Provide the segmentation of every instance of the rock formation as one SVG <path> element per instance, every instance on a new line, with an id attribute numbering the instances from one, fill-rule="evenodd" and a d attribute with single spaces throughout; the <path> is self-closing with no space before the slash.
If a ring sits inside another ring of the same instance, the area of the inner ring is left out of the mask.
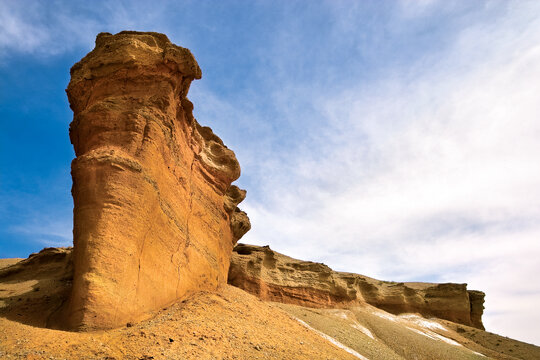
<path id="1" fill-rule="evenodd" d="M 113 35 L 103 32 L 97 36 L 95 49 L 71 68 L 71 80 L 66 91 L 74 117 L 69 129 L 76 156 L 72 163 L 74 218 L 73 288 L 68 301 L 58 317 L 57 324 L 73 329 L 99 329 L 116 327 L 147 317 L 151 312 L 201 290 L 214 290 L 226 281 L 232 248 L 236 242 L 250 228 L 248 216 L 236 207 L 245 196 L 245 192 L 230 184 L 240 176 L 240 167 L 234 155 L 209 128 L 200 126 L 192 115 L 193 105 L 186 97 L 192 80 L 201 78 L 201 70 L 189 50 L 175 45 L 163 34 L 126 31 Z"/>
<path id="2" fill-rule="evenodd" d="M 322 308 L 329 307 L 342 308 L 366 303 L 394 314 L 407 313 L 419 313 L 425 316 L 432 316 L 481 329 L 484 329 L 481 319 L 483 311 L 484 293 L 479 291 L 468 291 L 466 284 L 401 283 L 381 281 L 353 273 L 336 272 L 324 264 L 294 259 L 271 250 L 268 246 L 262 247 L 242 244 L 238 244 L 234 250 L 229 271 L 229 284 L 242 288 L 264 300 Z"/>

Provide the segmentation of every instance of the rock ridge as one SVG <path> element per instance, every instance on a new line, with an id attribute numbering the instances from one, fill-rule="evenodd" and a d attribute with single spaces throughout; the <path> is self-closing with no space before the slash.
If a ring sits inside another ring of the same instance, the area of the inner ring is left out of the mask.
<path id="1" fill-rule="evenodd" d="M 484 329 L 481 319 L 485 294 L 481 291 L 467 290 L 467 284 L 441 283 L 443 284 L 410 282 L 410 283 L 382 281 L 357 274 L 334 271 L 325 264 L 294 259 L 274 251 L 268 246 L 263 247 L 238 243 L 234 250 L 229 271 L 228 282 L 253 294 L 264 300 L 320 308 L 343 308 L 366 303 L 394 314 L 407 313 L 417 313 L 427 316 L 431 316 L 474 327 Z"/>

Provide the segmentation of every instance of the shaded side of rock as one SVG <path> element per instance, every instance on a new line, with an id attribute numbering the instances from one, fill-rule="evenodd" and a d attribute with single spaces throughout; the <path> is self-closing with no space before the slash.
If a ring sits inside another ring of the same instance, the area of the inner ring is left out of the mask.
<path id="1" fill-rule="evenodd" d="M 468 291 L 470 301 L 471 315 L 471 320 L 472 326 L 480 329 L 484 329 L 482 321 L 482 317 L 484 308 L 483 304 L 484 304 L 485 293 L 481 291 L 473 290 Z"/>
<path id="2" fill-rule="evenodd" d="M 268 246 L 262 247 L 242 244 L 238 244 L 234 250 L 229 271 L 229 283 L 256 295 L 263 300 L 294 304 L 312 307 L 343 307 L 366 303 L 395 314 L 406 313 L 419 313 L 425 316 L 432 316 L 483 329 L 482 320 L 484 293 L 479 291 L 468 291 L 466 284 L 401 283 L 381 281 L 357 274 L 337 272 L 323 264 L 294 259 L 271 250 Z"/>
<path id="3" fill-rule="evenodd" d="M 40 327 L 47 327 L 51 319 L 58 312 L 71 290 L 73 270 L 72 263 L 72 248 L 46 248 L 38 253 L 32 254 L 27 258 L 7 267 L 0 269 L 0 316 L 30 325 Z"/>
<path id="4" fill-rule="evenodd" d="M 112 328 L 146 318 L 153 311 L 202 290 L 214 290 L 226 281 L 232 248 L 237 240 L 249 229 L 247 215 L 239 220 L 237 205 L 241 200 L 229 201 L 231 183 L 240 176 L 240 167 L 233 152 L 209 128 L 199 125 L 192 114 L 193 104 L 186 98 L 192 80 L 201 78 L 201 71 L 190 50 L 175 45 L 163 34 L 126 31 L 113 35 L 104 32 L 97 36 L 95 48 L 71 69 L 71 80 L 66 91 L 74 117 L 69 129 L 76 156 L 72 163 L 74 210 L 74 271 L 73 290 L 57 326 L 80 330 Z"/>

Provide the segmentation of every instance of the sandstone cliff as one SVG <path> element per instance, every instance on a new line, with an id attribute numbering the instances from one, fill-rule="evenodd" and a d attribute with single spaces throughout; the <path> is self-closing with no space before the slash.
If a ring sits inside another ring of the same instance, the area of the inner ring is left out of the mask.
<path id="1" fill-rule="evenodd" d="M 419 313 L 425 316 L 432 316 L 458 323 L 484 329 L 481 319 L 483 311 L 484 293 L 477 291 L 469 291 L 465 284 L 400 283 L 376 280 L 362 275 L 334 271 L 324 264 L 294 259 L 271 250 L 268 246 L 262 247 L 242 244 L 238 244 L 234 250 L 229 273 L 229 284 L 242 288 L 264 300 L 322 308 L 343 308 L 366 303 L 394 314 L 407 313 Z"/>
<path id="2" fill-rule="evenodd" d="M 113 35 L 103 32 L 96 37 L 96 47 L 71 69 L 71 80 L 66 91 L 74 117 L 69 129 L 76 156 L 72 163 L 74 219 L 73 287 L 68 302 L 57 318 L 57 325 L 77 329 L 111 328 L 144 318 L 151 312 L 200 290 L 214 290 L 226 281 L 232 248 L 236 242 L 250 228 L 248 216 L 236 207 L 245 196 L 245 192 L 230 184 L 240 176 L 240 167 L 234 155 L 209 128 L 200 126 L 192 115 L 193 105 L 186 97 L 192 80 L 201 78 L 201 71 L 190 50 L 175 45 L 163 34 L 126 31 Z"/>

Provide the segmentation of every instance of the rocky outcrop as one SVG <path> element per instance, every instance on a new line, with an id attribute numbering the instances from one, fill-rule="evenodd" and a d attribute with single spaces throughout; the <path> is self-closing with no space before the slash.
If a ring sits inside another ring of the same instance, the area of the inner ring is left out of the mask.
<path id="1" fill-rule="evenodd" d="M 481 318 L 483 310 L 484 293 L 477 291 L 468 291 L 466 284 L 401 283 L 381 281 L 353 273 L 336 272 L 324 264 L 294 259 L 271 250 L 268 246 L 262 247 L 242 244 L 238 244 L 234 250 L 229 271 L 229 283 L 256 295 L 263 300 L 294 304 L 311 307 L 346 307 L 366 303 L 395 314 L 404 313 L 419 313 L 425 316 L 432 316 L 483 329 Z"/>
<path id="2" fill-rule="evenodd" d="M 484 308 L 483 304 L 484 304 L 485 293 L 481 291 L 473 290 L 468 290 L 469 299 L 470 303 L 470 315 L 472 327 L 473 326 L 480 329 L 484 329 L 482 321 L 482 317 Z"/>
<path id="3" fill-rule="evenodd" d="M 72 248 L 46 248 L 37 253 L 31 254 L 27 259 L 23 259 L 7 266 L 0 268 L 0 317 L 22 322 L 33 326 L 44 327 L 48 325 L 51 318 L 64 303 L 71 289 L 73 271 L 72 266 Z"/>
<path id="4" fill-rule="evenodd" d="M 0 279 L 3 283 L 8 281 L 4 280 L 12 278 L 17 280 L 26 279 L 30 273 L 30 277 L 38 278 L 42 275 L 49 276 L 52 272 L 58 279 L 66 279 L 71 281 L 72 265 L 72 248 L 69 247 L 61 248 L 43 248 L 40 252 L 30 254 L 28 258 L 17 261 L 13 264 L 0 268 Z"/>
<path id="5" fill-rule="evenodd" d="M 209 128 L 199 125 L 192 115 L 193 105 L 186 97 L 192 80 L 201 78 L 201 71 L 190 50 L 175 45 L 163 34 L 125 31 L 114 35 L 102 33 L 97 36 L 95 49 L 71 68 L 71 80 L 66 91 L 74 114 L 70 129 L 70 137 L 76 156 L 72 163 L 74 214 L 73 288 L 68 301 L 57 320 L 57 325 L 74 329 L 99 329 L 116 327 L 147 317 L 151 312 L 200 290 L 214 290 L 226 281 L 232 248 L 236 242 L 250 227 L 248 217 L 236 207 L 246 193 L 231 184 L 240 174 L 240 167 L 234 155 Z"/>

